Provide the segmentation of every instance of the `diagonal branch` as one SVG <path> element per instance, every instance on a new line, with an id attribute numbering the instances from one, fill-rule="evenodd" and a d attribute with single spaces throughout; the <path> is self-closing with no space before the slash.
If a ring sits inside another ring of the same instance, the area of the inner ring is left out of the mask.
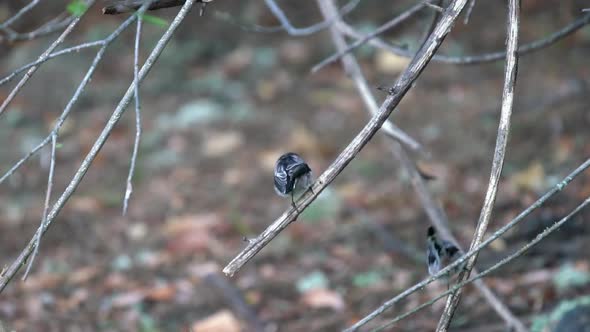
<path id="1" fill-rule="evenodd" d="M 461 282 L 455 285 L 450 289 L 427 302 L 417 306 L 411 310 L 403 314 L 399 315 L 384 325 L 374 331 L 381 331 L 392 326 L 395 323 L 431 305 L 442 298 L 460 289 L 471 282 L 476 282 L 505 265 L 511 262 L 515 259 L 521 256 L 527 251 L 549 235 L 558 229 L 580 212 L 590 204 L 590 197 L 589 197 L 576 207 L 567 215 L 537 235 L 535 238 L 512 254 L 504 258 L 492 266 L 468 279 Z"/>
<path id="2" fill-rule="evenodd" d="M 48 230 L 63 207 L 79 185 L 94 160 L 122 115 L 131 101 L 134 94 L 134 81 L 129 87 L 114 111 L 101 133 L 75 173 L 69 184 L 53 206 L 47 217 L 46 224 L 42 231 L 43 234 Z M 144 79 L 151 69 L 180 24 L 185 18 L 194 4 L 196 0 L 186 0 L 186 2 L 182 7 L 166 31 L 159 40 L 139 72 L 138 77 L 139 83 Z M 33 238 L 0 278 L 0 294 L 7 285 L 26 262 L 29 257 L 32 253 L 34 248 L 35 238 Z"/>
<path id="3" fill-rule="evenodd" d="M 0 30 L 7 28 L 19 19 L 25 14 L 34 8 L 40 1 L 41 0 L 33 0 L 22 8 L 15 14 L 13 15 L 4 22 L 0 24 Z"/>
<path id="4" fill-rule="evenodd" d="M 549 46 L 574 33 L 590 23 L 590 14 L 585 14 L 575 20 L 563 28 L 545 37 L 526 44 L 521 45 L 518 49 L 518 56 L 525 55 Z M 506 58 L 506 51 L 499 51 L 484 54 L 464 56 L 459 57 L 443 55 L 435 55 L 432 60 L 437 62 L 460 65 L 471 65 L 498 61 Z M 407 50 L 391 44 L 377 37 L 375 37 L 367 42 L 371 45 L 389 51 L 397 55 L 407 57 L 411 57 L 413 53 Z M 336 26 L 344 33 L 356 39 L 361 39 L 367 36 L 359 32 L 344 22 L 342 22 Z"/>
<path id="5" fill-rule="evenodd" d="M 419 173 L 414 163 L 399 144 L 395 144 L 393 148 L 394 153 L 405 169 L 409 173 L 412 184 L 427 215 L 438 232 L 445 238 L 453 242 L 463 251 L 457 240 L 450 230 L 448 218 L 442 208 L 438 205 L 430 192 L 427 188 L 422 177 Z M 510 310 L 492 291 L 482 280 L 476 280 L 475 285 L 480 292 L 498 314 L 503 318 L 507 325 L 513 327 L 519 332 L 526 332 L 527 330 L 524 325 Z M 477 274 L 477 270 L 473 271 Z"/>
<path id="6" fill-rule="evenodd" d="M 480 215 L 470 249 L 477 247 L 481 243 L 490 221 L 497 193 L 498 185 L 504 162 L 508 137 L 509 136 L 515 85 L 517 75 L 518 57 L 517 53 L 518 47 L 519 18 L 520 12 L 520 0 L 509 0 L 508 5 L 507 42 L 505 77 L 503 91 L 501 113 L 496 145 L 488 187 Z M 450 295 L 447 302 L 436 331 L 441 332 L 447 331 L 459 302 L 462 289 L 459 289 Z M 464 270 L 459 274 L 458 283 L 467 279 L 477 260 L 478 254 L 476 254 L 468 260 Z"/>
<path id="7" fill-rule="evenodd" d="M 409 158 L 403 149 L 404 148 L 393 139 L 392 142 L 394 153 L 402 162 L 402 166 L 411 174 L 412 183 L 426 211 L 432 222 L 443 237 L 458 243 L 452 235 L 448 225 L 448 219 L 443 211 L 435 202 L 432 196 L 426 187 L 414 164 Z M 372 115 L 379 111 L 374 97 L 370 91 L 366 80 L 358 63 L 353 55 L 344 53 L 345 50 L 349 49 L 341 32 L 335 27 L 330 27 L 333 42 L 337 48 L 338 54 L 345 54 L 341 59 L 344 68 L 354 82 L 365 103 L 366 107 Z M 476 285 L 484 297 L 506 322 L 511 326 L 516 326 L 518 331 L 521 332 L 527 331 L 524 326 L 482 281 L 477 281 Z M 324 17 L 329 17 L 336 14 L 336 8 L 332 0 L 327 1 L 317 0 Z M 426 41 L 435 25 L 437 20 L 437 12 L 432 19 L 432 25 L 427 28 Z"/>
<path id="8" fill-rule="evenodd" d="M 425 7 L 429 0 L 416 4 L 395 17 L 362 38 L 347 46 L 343 49 L 321 61 L 312 67 L 311 72 L 314 73 L 327 65 L 336 61 L 340 58 L 366 43 L 375 37 L 401 24 Z M 342 19 L 338 18 L 337 21 L 340 23 Z"/>
<path id="9" fill-rule="evenodd" d="M 132 181 L 135 170 L 142 130 L 141 119 L 141 108 L 139 92 L 139 81 L 138 77 L 139 69 L 139 54 L 142 25 L 143 18 L 141 19 L 142 15 L 151 4 L 148 0 L 142 7 L 140 7 L 137 13 L 140 18 L 137 21 L 134 48 L 134 93 L 135 119 L 136 131 L 131 160 L 126 184 L 126 188 L 124 197 L 122 214 L 126 215 L 128 208 L 128 203 L 133 191 Z"/>
<path id="10" fill-rule="evenodd" d="M 448 265 L 437 274 L 426 279 L 408 288 L 401 293 L 387 301 L 373 311 L 362 319 L 346 330 L 346 332 L 356 331 L 367 323 L 391 308 L 396 304 L 410 295 L 422 289 L 434 281 L 446 275 L 453 269 L 460 265 L 464 264 L 467 260 L 511 229 L 521 222 L 535 210 L 541 206 L 552 197 L 559 193 L 577 177 L 590 168 L 590 158 L 587 159 L 552 188 L 508 223 L 500 228 L 484 241 L 461 257 L 454 262 Z"/>
<path id="11" fill-rule="evenodd" d="M 299 201 L 298 209 L 291 208 L 285 212 L 257 237 L 249 241 L 248 245 L 224 268 L 223 272 L 227 275 L 232 276 L 238 271 L 277 235 L 297 218 L 298 214 L 310 205 L 317 197 L 342 171 L 371 139 L 387 119 L 421 73 L 442 43 L 467 1 L 468 0 L 454 0 L 449 5 L 433 32 L 425 44 L 416 55 L 391 89 L 389 94 L 378 111 L 364 127 L 313 185 L 313 190 L 304 195 Z"/>
<path id="12" fill-rule="evenodd" d="M 17 94 L 31 77 L 39 67 L 37 66 L 32 66 L 27 72 L 21 80 L 16 86 L 9 94 L 0 106 L 0 117 Z M 49 47 L 39 58 L 38 60 L 43 60 L 47 58 L 52 53 L 54 49 L 58 47 L 73 30 L 79 22 L 83 16 L 82 14 L 71 22 L 66 29 Z M 93 4 L 93 0 L 88 3 L 88 8 Z"/>
<path id="13" fill-rule="evenodd" d="M 363 74 L 360 66 L 353 57 L 344 56 L 342 59 L 346 73 L 350 76 L 372 116 L 378 113 L 379 107 Z M 387 136 L 403 144 L 413 151 L 422 152 L 424 149 L 422 145 L 398 127 L 392 121 L 386 120 L 382 127 L 382 132 Z M 346 43 L 335 28 L 330 28 L 330 30 L 339 54 L 342 53 L 347 54 L 341 50 L 346 49 Z M 324 16 L 325 20 L 330 17 L 334 18 L 336 25 L 343 19 L 338 14 L 337 10 L 330 10 L 333 6 L 331 0 L 327 0 L 326 4 L 320 3 L 320 6 L 327 6 L 329 14 Z M 341 37 L 335 37 L 336 34 Z M 421 5 L 416 7 L 422 8 Z M 411 12 L 410 8 L 407 12 Z"/>

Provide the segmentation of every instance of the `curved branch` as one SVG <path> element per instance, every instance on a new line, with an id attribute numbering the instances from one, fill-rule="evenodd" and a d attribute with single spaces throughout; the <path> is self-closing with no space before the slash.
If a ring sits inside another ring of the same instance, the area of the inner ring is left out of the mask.
<path id="1" fill-rule="evenodd" d="M 349 328 L 344 332 L 351 332 L 356 331 L 367 323 L 386 311 L 402 300 L 436 280 L 446 275 L 453 269 L 460 265 L 464 264 L 468 259 L 497 239 L 521 222 L 535 210 L 541 206 L 552 197 L 563 190 L 567 186 L 577 177 L 585 171 L 590 168 L 590 158 L 588 158 L 573 171 L 564 178 L 550 190 L 528 207 L 512 220 L 508 223 L 500 228 L 484 241 L 476 247 L 469 251 L 463 256 L 447 266 L 437 274 L 426 279 L 408 288 L 402 292 L 384 303 L 379 307 Z"/>
<path id="2" fill-rule="evenodd" d="M 277 235 L 297 218 L 298 214 L 310 205 L 317 197 L 340 173 L 370 140 L 388 118 L 426 66 L 449 32 L 467 0 L 454 0 L 450 4 L 428 40 L 416 55 L 391 89 L 390 93 L 381 106 L 379 110 L 336 159 L 314 184 L 312 189 L 299 200 L 298 209 L 291 208 L 285 212 L 277 219 L 259 236 L 249 241 L 248 245 L 224 268 L 223 272 L 227 275 L 232 276 L 238 271 Z"/>
<path id="3" fill-rule="evenodd" d="M 312 67 L 311 72 L 314 73 L 327 65 L 336 61 L 353 50 L 363 45 L 376 36 L 399 25 L 417 13 L 426 6 L 427 1 L 424 1 L 411 7 L 379 27 L 369 34 L 340 50 L 336 53 L 324 59 Z M 342 21 L 339 18 L 338 21 Z"/>
<path id="4" fill-rule="evenodd" d="M 520 0 L 509 0 L 508 5 L 506 60 L 505 75 L 502 100 L 501 114 L 489 183 L 483 205 L 470 248 L 472 249 L 478 246 L 481 242 L 487 229 L 492 214 L 498 188 L 499 180 L 502 172 L 508 138 L 510 130 L 510 123 L 513 105 L 518 63 L 518 39 L 520 19 Z M 449 327 L 455 311 L 459 303 L 462 289 L 459 289 L 450 295 L 447 301 L 446 306 L 440 319 L 436 332 L 446 332 Z M 477 253 L 468 260 L 464 270 L 459 274 L 458 281 L 459 283 L 467 279 L 473 268 L 478 257 Z"/>
<path id="5" fill-rule="evenodd" d="M 543 48 L 550 46 L 555 43 L 568 36 L 590 23 L 590 13 L 580 17 L 565 27 L 541 39 L 522 45 L 518 48 L 518 55 L 522 56 Z M 434 55 L 433 61 L 450 64 L 463 65 L 473 65 L 498 61 L 503 59 L 507 56 L 505 51 L 494 52 L 477 55 L 463 56 L 459 57 L 442 55 Z M 409 57 L 413 56 L 411 52 L 391 44 L 377 37 L 367 41 L 371 45 L 389 51 L 400 56 Z M 360 33 L 351 26 L 343 22 L 337 25 L 340 30 L 347 35 L 357 39 L 366 38 L 365 34 Z"/>
<path id="6" fill-rule="evenodd" d="M 89 152 L 84 159 L 68 185 L 64 191 L 53 206 L 48 215 L 45 227 L 42 232 L 45 233 L 53 223 L 56 217 L 79 185 L 94 160 L 109 136 L 114 127 L 126 109 L 134 94 L 134 81 L 129 87 Z M 139 73 L 138 78 L 140 82 L 144 79 L 162 52 L 181 22 L 183 21 L 196 0 L 187 0 L 158 42 L 145 62 Z M 25 263 L 34 250 L 35 239 L 34 237 L 0 278 L 0 294 L 10 281 Z"/>
<path id="7" fill-rule="evenodd" d="M 455 285 L 450 289 L 427 302 L 424 303 L 403 314 L 397 316 L 387 323 L 375 330 L 376 331 L 381 331 L 392 326 L 395 323 L 431 305 L 442 298 L 450 294 L 455 292 L 470 283 L 480 281 L 480 279 L 486 276 L 519 257 L 542 240 L 562 226 L 590 204 L 590 196 L 588 198 L 571 211 L 570 213 L 558 221 L 554 222 L 554 224 L 540 233 L 532 240 L 528 243 L 512 254 L 506 257 L 492 266 L 468 279 L 461 282 Z"/>

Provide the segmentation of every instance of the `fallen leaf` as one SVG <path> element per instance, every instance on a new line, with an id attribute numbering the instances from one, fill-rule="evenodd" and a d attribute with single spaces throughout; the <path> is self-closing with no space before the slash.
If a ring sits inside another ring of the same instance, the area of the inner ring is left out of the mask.
<path id="1" fill-rule="evenodd" d="M 284 152 L 279 150 L 266 150 L 260 153 L 259 152 L 258 158 L 260 165 L 264 170 L 272 172 L 274 169 L 276 161 Z"/>
<path id="2" fill-rule="evenodd" d="M 110 303 L 111 307 L 116 308 L 123 308 L 131 306 L 141 302 L 145 297 L 145 293 L 140 290 L 133 290 L 135 291 L 130 291 L 122 293 L 117 294 L 112 297 Z"/>
<path id="3" fill-rule="evenodd" d="M 289 141 L 289 145 L 293 151 L 297 151 L 299 153 L 303 156 L 308 156 L 308 157 L 317 151 L 317 148 L 320 144 L 318 139 L 314 133 L 310 131 L 304 126 L 295 126 L 290 134 Z"/>
<path id="4" fill-rule="evenodd" d="M 512 175 L 510 182 L 519 189 L 524 190 L 529 190 L 537 192 L 541 190 L 545 187 L 545 172 L 541 162 L 535 161 L 527 168 L 523 170 Z"/>
<path id="5" fill-rule="evenodd" d="M 238 132 L 234 131 L 225 131 L 223 132 L 215 132 L 208 134 L 206 139 L 203 144 L 202 150 L 204 155 L 208 157 L 219 157 L 224 156 L 235 150 L 241 146 L 244 142 L 244 138 L 242 134 Z"/>
<path id="6" fill-rule="evenodd" d="M 335 291 L 324 289 L 313 289 L 303 294 L 301 301 L 309 307 L 318 309 L 321 308 L 328 308 L 332 309 L 336 311 L 341 311 L 345 308 L 345 304 L 343 299 L 341 295 Z"/>
<path id="7" fill-rule="evenodd" d="M 376 58 L 375 60 L 377 69 L 382 72 L 390 74 L 400 73 L 402 70 L 406 68 L 410 61 L 410 58 L 400 56 L 387 51 L 380 50 L 376 54 Z"/>
<path id="8" fill-rule="evenodd" d="M 36 276 L 29 276 L 25 282 L 20 284 L 22 289 L 26 291 L 31 291 L 46 290 L 54 288 L 63 283 L 65 278 L 61 275 L 43 273 Z"/>
<path id="9" fill-rule="evenodd" d="M 299 292 L 304 294 L 314 289 L 326 289 L 329 285 L 329 281 L 325 274 L 321 271 L 315 271 L 300 278 L 296 282 L 296 287 Z"/>
<path id="10" fill-rule="evenodd" d="M 228 310 L 222 310 L 206 318 L 193 323 L 191 327 L 192 331 L 197 332 L 239 332 L 242 330 L 240 325 L 241 325 L 237 318 Z"/>
<path id="11" fill-rule="evenodd" d="M 175 297 L 176 293 L 176 286 L 168 284 L 170 285 L 159 285 L 153 288 L 145 290 L 145 298 L 152 301 L 163 302 L 171 301 Z"/>
<path id="12" fill-rule="evenodd" d="M 171 236 L 183 233 L 190 232 L 197 230 L 202 230 L 206 231 L 212 229 L 213 227 L 222 223 L 222 221 L 219 215 L 212 213 L 206 213 L 204 214 L 195 214 L 176 216 L 168 219 L 163 227 L 163 233 L 167 236 Z"/>
<path id="13" fill-rule="evenodd" d="M 92 279 L 93 278 L 100 272 L 100 268 L 97 266 L 89 266 L 78 269 L 70 274 L 68 278 L 70 283 L 75 285 L 76 284 L 80 284 L 85 283 Z"/>

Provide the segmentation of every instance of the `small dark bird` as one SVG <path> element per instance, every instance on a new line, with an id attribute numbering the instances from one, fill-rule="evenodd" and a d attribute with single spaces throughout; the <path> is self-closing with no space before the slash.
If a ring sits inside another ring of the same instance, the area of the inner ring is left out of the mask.
<path id="1" fill-rule="evenodd" d="M 274 173 L 274 187 L 277 194 L 283 197 L 291 196 L 292 205 L 297 211 L 297 208 L 294 202 L 294 194 L 310 189 L 313 181 L 312 178 L 312 172 L 310 168 L 304 160 L 300 156 L 295 153 L 290 152 L 283 155 L 276 162 Z"/>
<path id="2" fill-rule="evenodd" d="M 437 237 L 436 230 L 431 225 L 428 229 L 427 238 L 427 261 L 429 274 L 433 276 L 449 264 L 453 262 L 461 256 L 462 252 L 457 246 L 450 242 L 445 240 L 441 240 Z M 464 265 L 460 263 L 460 265 L 452 269 L 447 276 L 442 278 L 449 280 L 454 275 L 458 273 L 463 269 Z"/>

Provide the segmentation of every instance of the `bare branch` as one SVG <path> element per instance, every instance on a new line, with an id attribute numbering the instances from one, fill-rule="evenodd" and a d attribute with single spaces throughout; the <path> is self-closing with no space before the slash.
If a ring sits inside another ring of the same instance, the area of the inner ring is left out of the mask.
<path id="1" fill-rule="evenodd" d="M 108 46 L 136 19 L 136 16 L 132 16 L 123 22 L 113 33 L 103 40 L 102 46 L 97 53 L 92 63 L 83 79 L 61 114 L 49 135 L 9 169 L 0 179 L 0 185 L 37 152 L 43 147 L 49 143 L 53 134 L 58 133 L 61 127 L 69 115 L 73 107 L 89 82 L 98 64 L 104 55 Z"/>
<path id="2" fill-rule="evenodd" d="M 510 130 L 510 123 L 514 98 L 514 92 L 517 74 L 518 58 L 517 52 L 518 46 L 519 20 L 520 10 L 520 0 L 509 0 L 508 5 L 507 44 L 505 74 L 500 121 L 498 131 L 490 178 L 486 195 L 470 248 L 474 248 L 481 243 L 488 226 L 492 214 L 504 161 L 507 143 Z M 438 325 L 436 332 L 446 332 L 450 325 L 453 315 L 460 300 L 461 289 L 458 290 L 450 295 Z M 459 274 L 458 282 L 467 279 L 477 260 L 478 255 L 477 253 L 468 260 L 464 270 Z"/>
<path id="3" fill-rule="evenodd" d="M 0 80 L 0 86 L 11 81 L 19 74 L 26 70 L 30 68 L 38 65 L 56 57 L 67 54 L 78 52 L 83 49 L 104 45 L 104 39 L 99 41 L 91 42 L 81 44 L 68 48 L 52 53 L 45 58 L 37 60 L 19 68 L 13 71 L 7 76 L 1 79 Z"/>
<path id="4" fill-rule="evenodd" d="M 470 2 L 467 9 L 466 10 L 465 18 L 463 23 L 466 25 L 467 25 L 471 16 L 473 10 L 475 6 L 476 0 L 470 0 Z"/>
<path id="5" fill-rule="evenodd" d="M 590 13 L 580 17 L 565 27 L 543 38 L 520 46 L 518 50 L 518 55 L 522 56 L 549 46 L 572 34 L 580 29 L 590 23 Z M 498 61 L 503 59 L 507 56 L 505 51 L 485 53 L 486 54 L 463 56 L 459 57 L 442 55 L 434 55 L 433 61 L 450 64 L 463 65 L 471 65 Z M 412 53 L 407 50 L 391 44 L 377 37 L 369 40 L 368 44 L 391 52 L 397 55 L 407 57 L 411 57 Z M 337 25 L 340 30 L 347 35 L 357 39 L 361 39 L 367 36 L 359 32 L 344 22 Z"/>
<path id="6" fill-rule="evenodd" d="M 0 116 L 3 114 L 7 107 L 21 89 L 35 72 L 38 68 L 38 66 L 32 66 L 27 72 L 21 80 L 16 86 L 9 94 L 0 106 Z M 59 44 L 61 44 L 68 35 L 72 32 L 74 28 L 79 22 L 84 15 L 79 16 L 81 17 L 76 17 L 68 26 L 66 29 L 50 46 L 39 58 L 40 61 L 48 57 Z M 91 0 L 89 6 L 93 4 L 93 0 Z"/>
<path id="7" fill-rule="evenodd" d="M 344 53 L 345 54 L 342 60 L 343 65 L 346 72 L 351 78 L 355 84 L 369 112 L 373 116 L 378 113 L 379 108 L 377 103 L 365 78 L 359 65 L 354 57 Z M 389 137 L 400 142 L 412 150 L 418 152 L 423 152 L 423 146 L 388 119 L 382 126 L 382 131 Z M 330 28 L 333 39 L 339 53 L 343 53 L 341 50 L 347 49 L 346 41 L 335 28 Z M 339 22 L 341 18 L 336 16 L 339 12 L 330 10 L 333 6 L 332 0 L 327 0 L 325 4 L 319 4 L 321 9 L 325 7 L 330 7 L 323 10 L 330 14 L 324 15 L 325 18 L 331 17 L 335 17 L 335 22 Z"/>
<path id="8" fill-rule="evenodd" d="M 298 213 L 294 208 L 290 208 L 277 219 L 259 236 L 249 241 L 248 246 L 239 253 L 222 271 L 227 275 L 232 276 L 296 218 L 298 214 L 310 205 L 315 199 L 340 173 L 356 155 L 371 139 L 390 115 L 428 63 L 450 30 L 467 0 L 453 0 L 425 45 L 419 51 L 391 89 L 390 93 L 383 103 L 379 110 L 364 127 L 323 174 L 317 180 L 312 189 L 299 200 Z"/>
<path id="9" fill-rule="evenodd" d="M 356 331 L 367 323 L 386 311 L 405 298 L 445 275 L 450 271 L 460 265 L 464 264 L 468 259 L 474 255 L 521 222 L 535 210 L 544 204 L 548 200 L 555 195 L 560 192 L 576 178 L 586 170 L 590 168 L 590 157 L 583 162 L 583 163 L 570 173 L 550 190 L 523 211 L 508 223 L 500 228 L 484 241 L 476 247 L 469 251 L 463 256 L 447 266 L 437 274 L 426 279 L 408 288 L 401 293 L 386 302 L 345 331 L 348 332 Z"/>
<path id="10" fill-rule="evenodd" d="M 49 205 L 52 191 L 54 175 L 55 161 L 57 138 L 57 132 L 51 136 L 51 147 L 50 164 L 48 178 L 48 182 L 45 199 L 43 214 L 40 225 L 36 232 L 35 237 L 34 250 L 32 255 L 29 261 L 25 272 L 22 278 L 23 282 L 27 277 L 35 259 L 38 253 L 39 248 L 40 244 L 42 231 L 45 227 L 47 222 L 47 216 L 49 209 Z"/>
<path id="11" fill-rule="evenodd" d="M 147 10 L 151 11 L 156 10 L 181 6 L 185 3 L 185 0 L 117 0 L 110 5 L 102 8 L 102 13 L 106 15 L 114 15 L 138 11 L 142 6 L 149 2 L 150 4 Z M 209 3 L 214 0 L 197 0 L 198 3 Z"/>
<path id="12" fill-rule="evenodd" d="M 0 35 L 0 43 L 5 42 L 11 42 L 32 40 L 38 38 L 48 35 L 61 30 L 65 28 L 70 24 L 78 18 L 75 16 L 69 16 L 62 19 L 57 20 L 55 19 L 39 28 L 36 29 L 30 32 L 22 33 L 18 33 L 8 29 L 7 27 L 4 31 L 9 30 L 6 37 Z M 95 0 L 88 0 L 93 1 Z"/>
<path id="13" fill-rule="evenodd" d="M 457 284 L 448 290 L 429 301 L 422 304 L 403 314 L 397 316 L 386 324 L 375 330 L 376 331 L 381 331 L 392 326 L 395 323 L 431 305 L 442 298 L 459 290 L 468 284 L 475 281 L 476 282 L 505 265 L 511 262 L 515 259 L 523 255 L 527 251 L 571 219 L 590 204 L 590 197 L 589 197 L 567 215 L 539 234 L 534 239 L 518 250 L 482 272 L 477 274 L 472 277 Z"/>
<path id="14" fill-rule="evenodd" d="M 424 183 L 414 164 L 405 153 L 401 145 L 397 143 L 394 138 L 392 142 L 399 159 L 402 159 L 402 163 L 410 174 L 415 188 L 427 212 L 433 223 L 444 237 L 458 243 L 452 235 L 448 226 L 448 220 L 442 210 L 437 206 Z M 345 54 L 342 58 L 342 63 L 345 70 L 354 81 L 357 88 L 365 103 L 367 110 L 372 114 L 377 113 L 378 107 L 374 97 L 371 93 L 365 78 L 355 58 L 352 54 Z M 476 283 L 479 290 L 492 306 L 508 324 L 518 327 L 519 332 L 525 331 L 524 326 L 510 311 L 493 293 L 482 281 Z M 339 53 L 343 53 L 344 50 L 348 49 L 346 42 L 340 31 L 334 25 L 330 29 L 333 41 Z M 325 18 L 330 17 L 337 14 L 336 7 L 332 1 L 318 0 L 318 4 Z M 436 12 L 432 21 L 432 25 L 428 27 L 426 37 L 422 44 L 427 40 L 435 25 L 438 14 Z M 383 125 L 388 125 L 388 121 Z"/>
<path id="15" fill-rule="evenodd" d="M 64 191 L 53 206 L 48 215 L 46 225 L 43 230 L 43 234 L 47 231 L 65 204 L 78 186 L 88 170 L 90 166 L 106 141 L 114 127 L 126 109 L 131 100 L 134 93 L 133 82 L 129 87 L 89 152 L 84 159 L 68 185 Z M 162 52 L 168 42 L 179 25 L 183 21 L 196 0 L 186 0 L 186 2 L 180 10 L 175 18 L 158 42 L 145 62 L 139 73 L 138 78 L 140 82 L 144 79 Z M 26 262 L 32 252 L 34 247 L 35 239 L 33 238 L 6 271 L 0 278 L 0 293 Z M 137 16 L 133 15 L 128 19 L 132 20 Z"/>
<path id="16" fill-rule="evenodd" d="M 448 218 L 443 209 L 439 206 L 426 186 L 414 163 L 399 144 L 394 144 L 393 149 L 394 154 L 408 173 L 415 191 L 427 215 L 438 232 L 445 238 L 453 242 L 464 252 L 461 246 L 450 230 Z M 527 331 L 526 327 L 492 291 L 482 280 L 476 280 L 475 285 L 480 292 L 493 308 L 510 327 L 514 327 L 516 331 L 523 332 Z M 474 269 L 476 275 L 478 271 Z"/>
<path id="17" fill-rule="evenodd" d="M 351 44 L 344 49 L 328 57 L 312 67 L 311 72 L 314 73 L 318 71 L 322 68 L 331 63 L 334 62 L 346 54 L 363 45 L 374 37 L 387 31 L 399 25 L 417 13 L 427 5 L 428 1 L 424 1 L 411 7 L 379 27 L 376 30 Z"/>
<path id="18" fill-rule="evenodd" d="M 305 28 L 297 28 L 292 25 L 283 11 L 276 3 L 274 0 L 265 0 L 265 3 L 270 10 L 273 14 L 279 21 L 282 27 L 289 35 L 296 36 L 304 36 L 313 34 L 322 30 L 326 28 L 332 24 L 334 20 L 341 15 L 343 16 L 347 14 L 353 10 L 360 2 L 360 0 L 352 0 L 343 7 L 340 12 L 340 15 L 325 20 L 321 22 Z"/>
<path id="19" fill-rule="evenodd" d="M 132 155 L 130 166 L 126 183 L 126 189 L 124 197 L 122 214 L 126 215 L 128 207 L 128 203 L 133 190 L 132 185 L 132 181 L 135 169 L 141 135 L 141 107 L 139 93 L 139 81 L 138 77 L 139 65 L 139 48 L 141 33 L 142 19 L 138 19 L 134 47 L 134 88 L 135 116 L 136 132 Z M 149 3 L 148 1 L 145 5 L 138 10 L 138 14 L 141 16 L 145 11 Z"/>
<path id="20" fill-rule="evenodd" d="M 22 8 L 15 14 L 0 25 L 0 30 L 7 28 L 36 6 L 40 1 L 41 0 L 34 0 Z"/>

